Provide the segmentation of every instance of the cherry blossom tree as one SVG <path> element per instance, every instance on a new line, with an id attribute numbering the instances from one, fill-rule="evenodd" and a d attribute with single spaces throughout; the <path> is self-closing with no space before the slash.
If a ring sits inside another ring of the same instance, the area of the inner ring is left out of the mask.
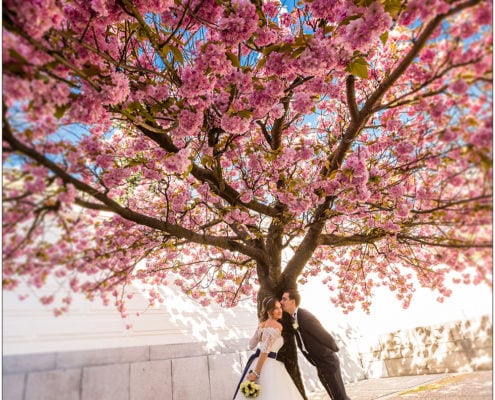
<path id="1" fill-rule="evenodd" d="M 172 282 L 203 304 L 236 305 L 241 299 L 277 294 L 316 275 L 328 286 L 330 299 L 347 313 L 357 305 L 368 311 L 375 287 L 387 286 L 407 308 L 417 285 L 437 291 L 440 301 L 451 292 L 454 283 L 491 283 L 492 142 L 491 111 L 492 54 L 491 45 L 492 2 L 487 0 L 303 0 L 296 3 L 258 0 L 45 0 L 5 0 L 3 12 L 3 288 L 12 290 L 22 281 L 39 288 L 53 275 L 73 291 L 116 305 L 124 317 L 131 286 L 138 281 L 146 288 L 151 305 L 163 300 L 159 288 Z M 64 293 L 58 313 L 65 311 L 72 298 Z M 42 302 L 51 303 L 55 296 L 44 296 Z"/>

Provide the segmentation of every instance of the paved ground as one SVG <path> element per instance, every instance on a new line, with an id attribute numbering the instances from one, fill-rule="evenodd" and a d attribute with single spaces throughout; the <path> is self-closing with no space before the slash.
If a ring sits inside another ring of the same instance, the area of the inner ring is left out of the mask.
<path id="1" fill-rule="evenodd" d="M 369 379 L 347 384 L 346 389 L 349 397 L 353 400 L 447 400 L 493 400 L 493 380 L 492 371 L 478 371 L 476 372 L 427 375 Z M 329 396 L 325 393 L 310 395 L 309 400 L 330 400 Z"/>

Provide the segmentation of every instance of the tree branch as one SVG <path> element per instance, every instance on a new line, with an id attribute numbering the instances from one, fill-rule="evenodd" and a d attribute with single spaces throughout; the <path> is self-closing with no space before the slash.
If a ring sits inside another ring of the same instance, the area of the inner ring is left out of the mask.
<path id="1" fill-rule="evenodd" d="M 479 243 L 470 241 L 463 241 L 459 239 L 443 238 L 430 237 L 418 236 L 414 236 L 403 234 L 397 234 L 397 241 L 404 243 L 414 242 L 419 244 L 433 247 L 454 248 L 492 248 L 493 244 L 492 242 L 483 242 Z"/>
<path id="2" fill-rule="evenodd" d="M 191 173 L 195 178 L 204 183 L 208 183 L 214 192 L 232 205 L 241 205 L 249 209 L 271 217 L 276 217 L 278 214 L 274 207 L 267 206 L 252 199 L 249 203 L 244 203 L 239 200 L 240 194 L 223 180 L 220 182 L 214 173 L 193 163 Z M 162 132 L 159 133 L 151 130 L 139 124 L 138 128 L 149 138 L 159 145 L 168 152 L 173 153 L 177 153 L 179 150 L 167 135 Z"/>
<path id="3" fill-rule="evenodd" d="M 356 121 L 359 117 L 359 112 L 356 101 L 355 94 L 355 76 L 351 74 L 347 76 L 346 83 L 346 88 L 347 102 L 351 118 L 351 121 Z"/>
<path id="4" fill-rule="evenodd" d="M 319 240 L 320 245 L 335 247 L 349 246 L 358 244 L 373 243 L 383 238 L 388 234 L 384 231 L 378 230 L 379 231 L 368 234 L 356 234 L 348 236 L 340 236 L 332 234 L 324 234 L 320 235 Z"/>
<path id="5" fill-rule="evenodd" d="M 4 117 L 3 122 L 3 139 L 11 145 L 13 149 L 26 155 L 32 159 L 50 170 L 66 184 L 71 184 L 78 190 L 88 194 L 103 204 L 110 210 L 127 220 L 159 230 L 170 234 L 199 244 L 210 245 L 244 254 L 258 261 L 265 261 L 265 254 L 257 248 L 244 245 L 228 237 L 220 237 L 209 235 L 198 234 L 181 226 L 175 225 L 134 211 L 121 205 L 96 189 L 80 180 L 72 176 L 56 164 L 32 148 L 27 146 L 15 138 L 5 117 L 5 113 L 7 108 L 4 103 L 3 108 Z"/>
<path id="6" fill-rule="evenodd" d="M 89 76 L 69 62 L 64 57 L 54 50 L 48 49 L 39 42 L 13 24 L 10 19 L 4 17 L 3 21 L 5 29 L 17 34 L 23 38 L 35 48 L 38 50 L 43 52 L 52 57 L 61 64 L 71 70 L 74 74 L 89 83 L 88 84 L 92 87 L 97 91 L 100 91 L 101 89 L 99 85 L 89 78 Z"/>

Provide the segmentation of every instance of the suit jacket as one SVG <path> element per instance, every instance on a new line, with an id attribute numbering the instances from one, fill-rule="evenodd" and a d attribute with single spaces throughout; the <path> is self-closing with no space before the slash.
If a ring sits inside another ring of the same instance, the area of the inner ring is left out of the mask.
<path id="1" fill-rule="evenodd" d="M 298 328 L 307 351 L 306 353 L 301 347 L 298 340 L 298 345 L 305 356 L 313 365 L 317 365 L 317 360 L 324 356 L 329 350 L 333 352 L 338 352 L 339 349 L 333 336 L 327 331 L 323 327 L 317 318 L 310 312 L 304 309 L 298 308 L 297 313 L 297 318 Z"/>

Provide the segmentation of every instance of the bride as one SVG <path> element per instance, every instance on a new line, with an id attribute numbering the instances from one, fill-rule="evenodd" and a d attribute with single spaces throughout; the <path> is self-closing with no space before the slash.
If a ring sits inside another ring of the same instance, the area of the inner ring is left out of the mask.
<path id="1" fill-rule="evenodd" d="M 246 366 L 234 395 L 234 400 L 245 400 L 244 396 L 239 389 L 240 384 L 247 379 L 258 384 L 261 388 L 257 400 L 304 400 L 287 371 L 283 363 L 276 360 L 276 353 L 283 345 L 284 341 L 282 335 L 282 325 L 278 320 L 282 318 L 282 308 L 280 302 L 274 297 L 269 297 L 263 300 L 262 316 L 260 323 L 249 343 L 249 348 L 252 349 L 258 345 L 256 353 L 252 355 Z"/>

